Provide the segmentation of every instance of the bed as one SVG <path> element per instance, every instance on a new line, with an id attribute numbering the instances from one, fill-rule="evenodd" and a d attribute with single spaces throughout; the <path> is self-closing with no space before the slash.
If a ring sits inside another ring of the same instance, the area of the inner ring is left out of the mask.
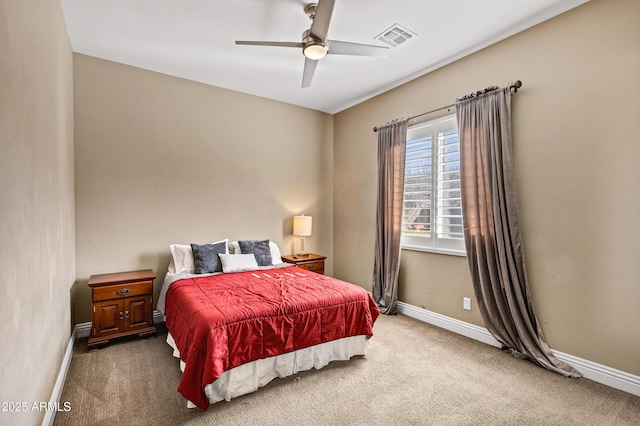
<path id="1" fill-rule="evenodd" d="M 277 245 L 267 240 L 249 240 L 234 242 L 223 240 L 203 245 L 170 245 L 172 258 L 158 301 L 158 309 L 163 313 L 168 330 L 167 343 L 171 346 L 183 372 L 178 390 L 187 400 L 190 407 L 196 406 L 203 409 L 218 401 L 227 400 L 255 391 L 277 377 L 286 377 L 311 368 L 319 369 L 336 360 L 348 360 L 357 355 L 365 355 L 369 337 L 373 336 L 373 325 L 379 314 L 379 309 L 367 291 L 358 286 L 282 263 Z"/>

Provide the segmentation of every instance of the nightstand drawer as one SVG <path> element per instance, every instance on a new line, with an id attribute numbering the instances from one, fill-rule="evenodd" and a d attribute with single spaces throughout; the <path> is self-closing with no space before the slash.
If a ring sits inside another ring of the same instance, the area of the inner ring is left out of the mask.
<path id="1" fill-rule="evenodd" d="M 320 261 L 306 262 L 298 263 L 298 267 L 299 267 L 306 270 L 322 273 L 324 270 L 324 261 L 322 260 Z"/>
<path id="2" fill-rule="evenodd" d="M 321 274 L 324 274 L 324 268 L 326 256 L 310 253 L 308 254 L 298 254 L 286 255 L 282 256 L 283 263 L 284 262 L 290 263 L 294 264 L 300 268 L 303 269 Z"/>
<path id="3" fill-rule="evenodd" d="M 95 302 L 128 297 L 152 294 L 153 281 L 140 281 L 142 282 L 126 283 L 115 285 L 111 285 L 93 288 L 93 301 Z"/>

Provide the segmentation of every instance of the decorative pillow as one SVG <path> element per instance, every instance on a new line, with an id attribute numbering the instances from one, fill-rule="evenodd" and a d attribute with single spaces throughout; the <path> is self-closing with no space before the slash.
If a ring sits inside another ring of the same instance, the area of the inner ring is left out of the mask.
<path id="1" fill-rule="evenodd" d="M 170 244 L 171 260 L 168 269 L 168 273 L 172 275 L 183 271 L 187 273 L 193 274 L 195 270 L 194 260 L 191 245 L 189 244 Z M 210 244 L 227 243 L 228 239 L 220 240 Z M 227 251 L 224 253 L 228 253 L 228 249 Z"/>
<path id="2" fill-rule="evenodd" d="M 222 269 L 224 273 L 228 273 L 250 271 L 259 269 L 259 267 L 254 254 L 220 254 L 218 255 L 222 265 Z"/>
<path id="3" fill-rule="evenodd" d="M 277 244 L 273 241 L 269 241 L 270 252 L 272 259 L 272 264 L 274 265 L 283 263 L 281 256 L 281 252 Z M 239 246 L 238 241 L 233 241 L 229 243 L 229 253 L 234 254 L 234 253 L 238 254 L 242 253 Z"/>
<path id="4" fill-rule="evenodd" d="M 238 241 L 239 248 L 242 254 L 254 254 L 257 262 L 259 266 L 272 266 L 272 260 L 270 248 L 269 244 L 269 240 L 246 240 L 244 241 Z"/>
<path id="5" fill-rule="evenodd" d="M 202 274 L 218 272 L 222 272 L 222 266 L 218 254 L 225 254 L 228 252 L 227 247 L 227 241 L 223 241 L 217 243 L 200 245 L 196 244 L 191 244 L 194 262 L 194 274 Z"/>

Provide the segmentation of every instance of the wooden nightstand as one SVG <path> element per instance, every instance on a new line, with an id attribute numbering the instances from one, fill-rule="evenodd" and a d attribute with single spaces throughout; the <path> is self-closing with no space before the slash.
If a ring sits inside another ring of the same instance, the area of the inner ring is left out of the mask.
<path id="1" fill-rule="evenodd" d="M 296 265 L 301 268 L 321 274 L 324 274 L 324 265 L 326 257 L 319 255 L 309 253 L 311 254 L 300 254 L 281 256 L 283 262 L 291 263 Z"/>
<path id="2" fill-rule="evenodd" d="M 152 309 L 154 272 L 150 270 L 134 271 L 90 276 L 88 283 L 92 291 L 92 326 L 87 348 L 91 349 L 108 343 L 112 339 L 134 334 L 142 336 L 156 334 L 156 328 L 153 323 L 153 313 Z"/>

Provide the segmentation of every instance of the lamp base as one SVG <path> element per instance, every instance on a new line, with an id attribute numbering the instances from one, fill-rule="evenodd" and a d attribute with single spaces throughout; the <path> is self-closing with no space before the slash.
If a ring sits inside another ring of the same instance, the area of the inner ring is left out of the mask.
<path id="1" fill-rule="evenodd" d="M 300 253 L 298 253 L 299 256 L 303 256 L 308 255 L 305 251 L 305 240 L 304 236 L 302 237 L 301 238 L 301 244 Z"/>

